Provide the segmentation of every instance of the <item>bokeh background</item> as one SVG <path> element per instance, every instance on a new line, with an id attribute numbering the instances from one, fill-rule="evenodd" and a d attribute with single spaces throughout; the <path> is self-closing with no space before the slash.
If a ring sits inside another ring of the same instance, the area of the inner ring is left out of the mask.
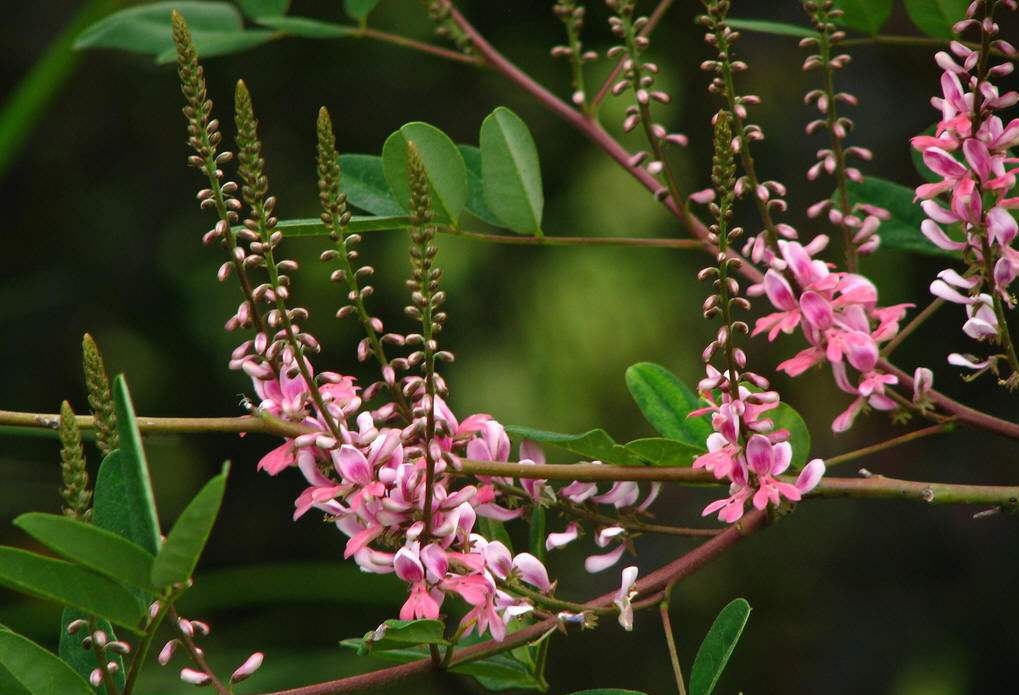
<path id="1" fill-rule="evenodd" d="M 250 385 L 225 365 L 237 338 L 220 329 L 236 301 L 236 291 L 215 281 L 220 255 L 199 243 L 210 223 L 193 202 L 200 179 L 188 167 L 175 71 L 142 57 L 99 50 L 85 54 L 0 178 L 4 214 L 1 276 L 0 409 L 54 412 L 63 398 L 86 411 L 78 351 L 83 331 L 95 335 L 112 370 L 127 373 L 140 414 L 234 415 Z M 1019 664 L 1019 559 L 1016 517 L 971 518 L 980 509 L 936 507 L 893 501 L 827 501 L 804 504 L 784 522 L 747 541 L 676 588 L 672 613 L 686 669 L 714 614 L 733 597 L 746 596 L 755 610 L 719 693 L 939 695 L 998 692 Z M 693 278 L 706 256 L 687 252 L 605 248 L 517 248 L 442 237 L 440 244 L 451 318 L 445 340 L 459 358 L 447 371 L 456 412 L 488 411 L 504 422 L 567 432 L 603 426 L 620 440 L 651 434 L 625 389 L 623 371 L 637 360 L 659 361 L 692 383 L 700 374 L 699 352 L 713 329 L 697 311 L 705 291 Z M 676 223 L 602 153 L 495 74 L 363 40 L 288 40 L 206 63 L 211 93 L 223 115 L 230 107 L 234 80 L 246 79 L 261 117 L 268 171 L 283 217 L 315 216 L 314 118 L 323 103 L 333 112 L 342 152 L 378 153 L 388 134 L 408 120 L 426 120 L 464 143 L 476 144 L 479 122 L 497 105 L 508 105 L 530 123 L 542 159 L 548 234 L 671 236 L 682 234 Z M 297 474 L 272 479 L 255 471 L 256 461 L 275 442 L 262 436 L 198 435 L 148 438 L 157 498 L 165 528 L 224 458 L 235 461 L 227 501 L 184 611 L 215 625 L 206 647 L 213 664 L 227 670 L 256 647 L 268 654 L 264 672 L 237 691 L 270 690 L 353 673 L 377 665 L 336 646 L 391 616 L 403 597 L 395 582 L 358 573 L 341 559 L 343 538 L 312 515 L 292 523 L 292 500 L 303 485 Z M 877 153 L 867 172 L 915 186 L 906 140 L 935 121 L 928 100 L 939 80 L 927 48 L 857 47 L 839 86 L 861 97 L 852 139 Z M 752 67 L 741 88 L 765 98 L 752 114 L 768 136 L 755 150 L 762 175 L 789 183 L 792 218 L 806 237 L 829 230 L 805 220 L 802 209 L 829 192 L 828 183 L 806 183 L 804 173 L 824 139 L 802 134 L 810 114 L 801 97 L 813 84 L 799 69 L 803 56 L 794 39 L 746 35 L 738 49 Z M 549 674 L 552 694 L 608 685 L 662 694 L 674 688 L 657 617 L 647 613 L 628 636 L 611 621 L 596 632 L 555 640 Z M 692 141 L 675 159 L 687 191 L 707 186 L 710 151 L 708 120 L 717 105 L 696 65 L 709 54 L 693 19 L 700 3 L 679 0 L 656 33 L 652 52 L 673 102 L 662 118 Z M 961 430 L 862 461 L 869 470 L 914 479 L 1019 483 L 1015 444 L 981 432 Z M 496 46 L 559 94 L 569 95 L 568 67 L 547 54 L 562 37 L 549 0 L 473 1 L 461 5 Z M 58 453 L 53 439 L 0 437 L 0 541 L 28 545 L 9 521 L 27 510 L 57 511 Z M 949 307 L 918 332 L 896 356 L 903 368 L 932 365 L 941 390 L 1005 417 L 1017 418 L 1015 401 L 986 381 L 967 385 L 943 360 L 948 352 L 968 348 L 959 311 Z M 829 423 L 847 404 L 824 371 L 775 381 L 786 399 L 801 411 L 814 433 L 814 455 L 833 455 L 903 431 L 881 415 L 863 418 L 851 433 L 831 437 Z M 0 27 L 0 93 L 9 93 L 80 6 L 69 0 L 9 4 Z M 326 347 L 318 366 L 367 376 L 353 358 L 354 326 L 331 318 L 339 298 L 316 259 L 319 240 L 288 242 L 286 251 L 303 262 L 295 292 L 312 311 L 310 327 Z M 887 302 L 928 302 L 927 285 L 942 261 L 884 250 L 863 263 Z M 399 324 L 407 241 L 398 233 L 380 233 L 365 240 L 363 253 L 379 271 L 372 306 L 390 323 Z M 0 622 L 52 644 L 58 611 L 0 591 Z M 578 547 L 550 561 L 566 595 L 581 599 L 617 584 L 618 571 L 588 579 Z M 372 25 L 430 41 L 431 24 L 415 2 L 383 0 Z M 694 524 L 709 492 L 669 488 L 654 508 L 663 521 Z M 796 337 L 753 342 L 751 361 L 765 373 L 800 346 Z M 737 2 L 733 14 L 803 22 L 797 2 Z M 641 539 L 637 563 L 646 572 L 684 549 L 683 539 Z M 440 675 L 406 684 L 417 692 L 475 693 L 481 688 L 468 679 Z M 601 51 L 611 44 L 603 5 L 591 2 L 586 43 Z M 341 20 L 338 0 L 293 0 L 292 13 Z M 144 693 L 188 692 L 171 670 L 151 670 Z M 916 33 L 899 6 L 885 33 Z M 625 104 L 608 100 L 605 123 L 617 133 Z M 608 69 L 604 58 L 590 70 L 595 85 Z"/>

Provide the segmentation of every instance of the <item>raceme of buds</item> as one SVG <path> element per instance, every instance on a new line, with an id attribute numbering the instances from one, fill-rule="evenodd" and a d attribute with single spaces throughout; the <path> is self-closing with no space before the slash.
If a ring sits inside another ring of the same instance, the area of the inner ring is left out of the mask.
<path id="1" fill-rule="evenodd" d="M 850 158 L 868 161 L 874 156 L 870 150 L 856 146 L 845 146 L 844 142 L 853 126 L 852 120 L 838 113 L 840 103 L 855 106 L 859 103 L 856 97 L 847 93 L 834 91 L 835 73 L 849 64 L 850 56 L 844 53 L 832 55 L 846 35 L 835 23 L 843 12 L 835 8 L 832 0 L 805 0 L 803 5 L 817 32 L 815 36 L 803 39 L 799 45 L 817 51 L 807 57 L 802 68 L 806 71 L 819 71 L 823 87 L 810 91 L 805 97 L 805 103 L 815 105 L 821 117 L 810 122 L 805 128 L 808 135 L 820 130 L 827 130 L 830 147 L 817 150 L 817 161 L 808 171 L 807 178 L 814 181 L 824 172 L 835 179 L 837 186 L 834 202 L 827 196 L 809 208 L 810 217 L 816 217 L 826 212 L 831 223 L 842 229 L 848 270 L 856 272 L 857 254 L 873 253 L 881 242 L 877 232 L 881 221 L 890 218 L 886 210 L 867 204 L 851 204 L 849 193 L 850 182 L 860 184 L 864 179 L 859 169 L 848 163 Z"/>
<path id="2" fill-rule="evenodd" d="M 61 497 L 63 501 L 63 512 L 66 516 L 82 521 L 88 521 L 91 516 L 92 491 L 89 484 L 89 478 L 80 434 L 74 412 L 68 402 L 64 401 L 61 405 L 58 433 L 61 444 L 60 452 L 62 481 Z"/>
<path id="3" fill-rule="evenodd" d="M 570 100 L 579 108 L 583 110 L 587 109 L 588 100 L 583 73 L 583 64 L 597 59 L 598 55 L 595 51 L 585 51 L 580 37 L 583 26 L 586 10 L 585 6 L 575 0 L 558 0 L 552 10 L 563 24 L 567 32 L 568 45 L 562 46 L 556 46 L 551 49 L 552 58 L 568 58 L 571 65 L 571 84 L 574 90 Z"/>
<path id="4" fill-rule="evenodd" d="M 994 65 L 992 57 L 957 40 L 950 43 L 949 51 L 939 51 L 934 59 L 943 72 L 941 78 L 942 96 L 931 100 L 941 117 L 933 134 L 913 137 L 912 146 L 922 154 L 924 163 L 940 179 L 917 187 L 916 194 L 927 217 L 920 230 L 937 247 L 960 255 L 965 267 L 961 273 L 953 269 L 944 269 L 930 285 L 931 292 L 943 300 L 964 306 L 966 319 L 962 331 L 972 339 L 1001 348 L 983 356 L 953 353 L 948 358 L 949 363 L 972 371 L 971 379 L 988 371 L 997 374 L 1004 363 L 1009 373 L 1001 376 L 1000 383 L 1011 389 L 1019 388 L 1019 362 L 1005 318 L 1005 309 L 1015 307 L 1015 299 L 1010 288 L 1019 272 L 1019 252 L 1013 246 L 1019 227 L 1011 211 L 1019 207 L 1019 197 L 1011 197 L 1018 169 L 1009 149 L 1019 144 L 1019 117 L 1006 123 L 998 113 L 1019 103 L 1019 92 L 1000 93 L 992 79 L 1012 73 L 1011 61 Z M 956 33 L 975 27 L 980 33 L 980 45 L 1007 55 L 1015 55 L 1015 48 L 1001 38 L 993 14 L 1001 5 L 1013 9 L 1009 4 L 992 1 L 971 3 L 966 19 L 955 25 Z"/>
<path id="5" fill-rule="evenodd" d="M 82 340 L 83 367 L 89 403 L 95 422 L 96 444 L 104 456 L 119 447 L 119 436 L 108 374 L 98 346 L 92 336 L 86 333 Z"/>

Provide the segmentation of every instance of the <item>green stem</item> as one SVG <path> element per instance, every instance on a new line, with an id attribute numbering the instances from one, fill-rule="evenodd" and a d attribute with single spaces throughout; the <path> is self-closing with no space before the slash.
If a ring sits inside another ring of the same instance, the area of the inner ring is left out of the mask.
<path id="1" fill-rule="evenodd" d="M 828 468 L 862 458 L 903 444 L 930 436 L 954 430 L 955 424 L 954 419 L 943 422 L 872 445 L 825 459 L 825 463 Z"/>
<path id="2" fill-rule="evenodd" d="M 358 38 L 367 38 L 425 53 L 456 62 L 477 67 L 484 67 L 484 63 L 476 57 L 442 47 L 403 36 L 365 26 L 357 29 L 352 35 Z"/>
<path id="3" fill-rule="evenodd" d="M 135 683 L 141 671 L 158 629 L 168 612 L 174 598 L 165 598 L 160 600 L 160 608 L 157 614 L 148 625 L 144 637 L 135 651 L 128 671 L 126 675 L 125 686 L 122 695 L 132 695 Z"/>
<path id="4" fill-rule="evenodd" d="M 936 297 L 931 303 L 920 312 L 907 324 L 901 329 L 898 333 L 881 351 L 882 357 L 887 357 L 893 352 L 915 331 L 930 318 L 945 304 L 945 300 Z"/>
<path id="5" fill-rule="evenodd" d="M 111 674 L 108 668 L 104 650 L 93 638 L 91 641 L 91 647 L 97 663 L 97 667 L 101 673 L 103 685 L 105 686 L 108 695 L 118 695 L 118 691 Z M 95 618 L 90 616 L 88 620 L 89 635 L 94 635 L 96 631 Z"/>

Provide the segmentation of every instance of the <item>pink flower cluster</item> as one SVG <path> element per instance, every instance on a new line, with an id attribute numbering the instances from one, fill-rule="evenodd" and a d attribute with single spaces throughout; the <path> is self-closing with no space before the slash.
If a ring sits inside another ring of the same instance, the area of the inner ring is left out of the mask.
<path id="1" fill-rule="evenodd" d="M 951 269 L 943 270 L 929 287 L 934 295 L 965 307 L 967 316 L 962 330 L 974 340 L 998 340 L 1007 327 L 1000 324 L 995 305 L 1013 307 L 1016 303 L 1009 289 L 1019 273 L 1019 252 L 1012 246 L 1019 228 L 1011 210 L 1019 208 L 1019 196 L 1014 194 L 1019 161 L 1008 150 L 1019 143 L 1019 117 L 1006 124 L 996 112 L 1019 103 L 1019 92 L 1000 93 L 990 79 L 1012 73 L 1012 61 L 985 67 L 989 58 L 957 41 L 950 43 L 950 52 L 938 52 L 934 58 L 943 72 L 941 78 L 942 96 L 931 99 L 941 116 L 933 135 L 914 136 L 912 146 L 922 154 L 924 162 L 941 180 L 919 186 L 915 192 L 927 217 L 920 230 L 937 247 L 957 253 L 970 265 L 963 274 Z M 998 28 L 990 14 L 981 21 L 973 18 L 981 3 L 973 3 L 966 18 L 955 26 L 956 33 L 978 26 L 991 48 L 1015 58 L 1017 49 L 997 36 Z M 984 358 L 954 353 L 948 357 L 950 364 L 980 371 L 993 368 L 998 356 Z M 959 230 L 951 236 L 942 226 Z"/>
<path id="2" fill-rule="evenodd" d="M 753 391 L 740 385 L 738 398 L 731 398 L 727 382 L 709 364 L 707 377 L 698 388 L 711 405 L 690 415 L 695 416 L 711 412 L 714 432 L 707 439 L 708 452 L 695 459 L 693 467 L 710 471 L 717 479 L 728 478 L 730 482 L 729 496 L 711 503 L 702 511 L 704 516 L 718 512 L 718 519 L 731 524 L 743 516 L 747 501 L 761 511 L 770 504 L 778 507 L 783 498 L 794 503 L 816 486 L 824 474 L 825 468 L 822 459 L 815 459 L 805 466 L 794 484 L 778 479 L 789 467 L 792 460 L 792 448 L 787 430 L 777 430 L 766 414 L 780 404 L 778 393 L 773 391 Z M 720 386 L 723 393 L 718 403 L 712 401 L 711 392 Z"/>
<path id="3" fill-rule="evenodd" d="M 475 414 L 460 422 L 440 396 L 434 399 L 437 437 L 428 444 L 435 465 L 429 528 L 425 537 L 426 464 L 420 426 L 386 426 L 397 417 L 394 409 L 386 406 L 374 411 L 362 410 L 362 395 L 350 377 L 320 373 L 320 393 L 330 415 L 339 425 L 340 439 L 334 438 L 321 413 L 315 413 L 306 381 L 295 374 L 291 355 L 284 350 L 279 376 L 261 366 L 245 345 L 238 349 L 233 365 L 252 374 L 261 412 L 305 425 L 311 431 L 288 440 L 265 456 L 257 467 L 274 476 L 295 466 L 309 483 L 295 502 L 295 520 L 314 508 L 325 514 L 348 539 L 343 553 L 367 573 L 394 573 L 408 585 L 409 595 L 400 612 L 400 619 L 438 618 L 445 597 L 456 596 L 472 607 L 462 620 L 465 635 L 474 630 L 503 640 L 509 622 L 533 610 L 533 602 L 513 592 L 520 582 L 545 595 L 556 587 L 543 563 L 531 553 L 512 554 L 502 542 L 485 538 L 477 529 L 479 516 L 502 522 L 518 518 L 525 508 L 510 501 L 502 492 L 514 479 L 482 477 L 468 483 L 453 475 L 461 457 L 481 461 L 508 461 L 512 447 L 504 428 L 487 414 Z M 534 505 L 561 499 L 576 504 L 591 502 L 644 511 L 659 493 L 657 483 L 642 502 L 636 482 L 618 482 L 602 493 L 595 483 L 573 482 L 556 492 L 541 479 L 522 479 L 519 484 Z M 609 526 L 595 533 L 596 546 L 609 551 L 589 556 L 586 568 L 593 573 L 617 564 L 627 547 L 625 528 Z M 571 522 L 564 531 L 547 534 L 546 550 L 563 548 L 581 535 L 579 525 Z M 526 440 L 520 450 L 521 465 L 543 465 L 545 460 L 541 449 Z M 623 611 L 619 619 L 628 629 L 632 624 Z"/>
<path id="4" fill-rule="evenodd" d="M 869 280 L 859 274 L 833 271 L 828 264 L 812 257 L 827 246 L 828 237 L 820 234 L 809 244 L 779 240 L 780 257 L 774 258 L 762 284 L 748 289 L 751 294 L 765 294 L 777 311 L 757 320 L 752 334 L 766 333 L 771 341 L 781 332 L 788 334 L 799 328 L 810 345 L 795 356 L 780 363 L 778 369 L 794 377 L 823 362 L 830 364 L 838 388 L 855 397 L 849 407 L 833 421 L 832 428 L 837 432 L 848 430 L 865 406 L 888 411 L 898 407 L 885 390 L 899 381 L 896 377 L 877 368 L 880 344 L 893 338 L 899 330 L 899 322 L 911 304 L 879 307 L 877 290 Z"/>

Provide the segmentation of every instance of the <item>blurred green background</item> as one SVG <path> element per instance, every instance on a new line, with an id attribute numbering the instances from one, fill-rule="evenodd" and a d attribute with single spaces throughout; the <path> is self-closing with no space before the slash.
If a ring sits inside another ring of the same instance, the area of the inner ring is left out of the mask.
<path id="1" fill-rule="evenodd" d="M 11 160 L 0 184 L 5 211 L 0 307 L 5 339 L 0 342 L 0 409 L 54 412 L 63 398 L 87 410 L 78 359 L 81 334 L 94 333 L 112 370 L 127 372 L 139 413 L 150 415 L 234 415 L 250 384 L 225 364 L 238 338 L 220 330 L 238 296 L 214 278 L 221 256 L 199 242 L 211 222 L 193 203 L 200 178 L 188 167 L 175 71 L 143 57 L 104 51 L 86 53 Z M 790 519 L 751 539 L 676 588 L 672 606 L 678 642 L 686 668 L 714 614 L 734 596 L 745 596 L 756 610 L 718 693 L 935 695 L 996 692 L 1019 663 L 1016 518 L 972 519 L 973 510 L 886 501 L 804 503 Z M 447 371 L 456 412 L 488 411 L 504 422 L 572 432 L 601 425 L 622 440 L 651 433 L 627 395 L 622 372 L 637 360 L 660 361 L 691 383 L 699 377 L 699 353 L 713 329 L 697 310 L 706 291 L 692 277 L 707 257 L 687 252 L 637 249 L 517 248 L 442 237 L 440 244 L 451 318 L 445 340 L 459 358 Z M 378 153 L 386 136 L 407 120 L 428 120 L 462 143 L 476 144 L 479 123 L 496 105 L 507 105 L 529 122 L 543 160 L 547 234 L 667 236 L 682 234 L 673 220 L 599 151 L 499 76 L 364 40 L 288 40 L 206 63 L 211 95 L 226 115 L 237 77 L 249 84 L 260 117 L 270 180 L 283 218 L 315 216 L 314 121 L 318 105 L 331 108 L 343 152 Z M 392 616 L 403 595 L 391 580 L 360 574 L 341 558 L 343 538 L 311 515 L 291 523 L 292 500 L 303 486 L 296 473 L 273 479 L 255 472 L 255 463 L 275 442 L 265 437 L 206 436 L 148 438 L 156 492 L 165 527 L 226 457 L 236 462 L 228 497 L 184 612 L 212 621 L 215 633 L 205 644 L 213 664 L 228 670 L 255 648 L 267 652 L 266 667 L 239 693 L 293 686 L 364 670 L 373 665 L 336 646 Z M 813 82 L 798 69 L 804 54 L 793 39 L 747 35 L 738 48 L 752 68 L 740 87 L 765 99 L 752 115 L 768 136 L 755 150 L 762 175 L 790 184 L 791 217 L 806 238 L 828 229 L 806 221 L 799 210 L 829 193 L 829 182 L 806 183 L 804 173 L 824 138 L 804 136 L 802 125 L 814 115 L 801 101 Z M 906 140 L 935 120 L 928 101 L 939 80 L 927 48 L 858 47 L 839 87 L 861 97 L 852 141 L 873 148 L 877 158 L 864 171 L 915 186 Z M 608 620 L 601 630 L 554 641 L 549 674 L 553 694 L 605 685 L 665 694 L 674 688 L 657 617 L 646 613 L 629 636 Z M 709 55 L 693 19 L 700 3 L 678 0 L 656 35 L 651 51 L 674 103 L 660 112 L 669 126 L 691 135 L 691 146 L 675 159 L 687 191 L 707 186 L 710 116 L 717 105 L 696 65 Z M 870 471 L 917 479 L 1019 484 L 1015 444 L 983 433 L 962 430 L 862 461 Z M 568 66 L 547 54 L 562 35 L 549 0 L 472 1 L 461 6 L 497 47 L 560 95 L 569 95 Z M 28 510 L 57 511 L 58 457 L 54 440 L 4 437 L 0 451 L 0 541 L 27 544 L 8 522 Z M 900 366 L 932 365 L 939 389 L 1005 417 L 1018 418 L 1014 400 L 985 382 L 966 384 L 943 362 L 947 352 L 970 349 L 958 310 L 949 307 L 921 330 L 896 357 Z M 76 1 L 8 4 L 0 30 L 0 90 L 8 95 L 80 8 Z M 813 372 L 797 380 L 774 379 L 786 399 L 801 411 L 814 432 L 814 455 L 833 455 L 903 431 L 876 414 L 836 439 L 829 422 L 847 403 L 826 372 Z M 322 243 L 313 239 L 288 242 L 286 251 L 303 262 L 295 293 L 313 311 L 309 326 L 326 346 L 317 366 L 368 377 L 353 358 L 354 326 L 331 318 L 339 298 L 316 259 Z M 928 302 L 927 284 L 943 263 L 928 257 L 884 251 L 864 262 L 887 302 Z M 378 270 L 372 306 L 389 324 L 400 325 L 407 242 L 396 232 L 366 238 L 362 253 Z M 0 591 L 0 622 L 52 644 L 58 611 Z M 550 561 L 564 595 L 582 599 L 618 584 L 617 570 L 588 579 L 580 564 L 589 541 Z M 383 0 L 371 24 L 431 41 L 431 24 L 415 1 Z M 711 492 L 668 488 L 654 508 L 660 519 L 693 524 Z M 797 337 L 754 343 L 750 361 L 764 373 L 801 346 Z M 802 22 L 798 2 L 735 2 L 734 14 Z M 641 539 L 639 566 L 646 572 L 687 547 L 681 539 Z M 591 2 L 586 44 L 602 51 L 611 44 L 602 3 Z M 471 680 L 442 675 L 413 683 L 418 692 L 480 692 Z M 339 0 L 294 0 L 291 13 L 340 20 Z M 152 669 L 143 692 L 188 692 L 171 669 Z M 885 33 L 915 32 L 898 6 Z M 610 99 L 603 113 L 615 133 L 625 105 Z M 609 64 L 603 59 L 590 68 L 597 85 Z"/>

